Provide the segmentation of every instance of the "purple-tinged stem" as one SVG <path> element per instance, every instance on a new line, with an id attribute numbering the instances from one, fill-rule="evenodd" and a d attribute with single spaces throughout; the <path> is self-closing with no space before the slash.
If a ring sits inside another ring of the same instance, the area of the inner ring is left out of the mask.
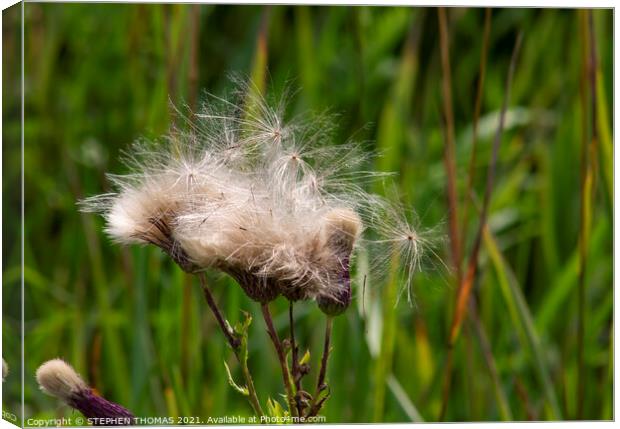
<path id="1" fill-rule="evenodd" d="M 232 329 L 219 308 L 207 284 L 204 272 L 198 275 L 205 298 L 234 353 L 241 367 L 245 379 L 249 397 L 249 401 L 257 416 L 264 416 L 255 388 L 251 374 L 247 365 L 247 357 L 241 356 L 240 349 L 240 340 L 234 336 Z"/>
<path id="2" fill-rule="evenodd" d="M 240 346 L 240 342 L 234 335 L 230 326 L 224 317 L 215 300 L 212 293 L 208 287 L 204 273 L 198 275 L 205 298 L 216 319 L 222 330 L 222 331 L 233 350 L 237 350 Z"/>
<path id="3" fill-rule="evenodd" d="M 289 408 L 291 415 L 297 417 L 298 413 L 294 398 L 295 398 L 293 387 L 291 382 L 291 378 L 283 346 L 274 327 L 270 311 L 267 302 L 261 305 L 262 313 L 267 326 L 268 332 L 276 350 L 281 367 L 284 385 L 286 391 Z"/>
<path id="4" fill-rule="evenodd" d="M 322 355 L 320 371 L 318 376 L 315 394 L 313 397 L 313 402 L 307 417 L 316 416 L 320 410 L 326 398 L 319 400 L 318 399 L 320 395 L 327 387 L 325 382 L 327 367 L 331 345 L 331 336 L 333 321 L 333 316 L 327 316 L 324 343 L 323 355 Z"/>
<path id="5" fill-rule="evenodd" d="M 292 355 L 292 372 L 296 390 L 298 392 L 302 390 L 301 381 L 302 376 L 301 369 L 299 364 L 298 351 L 298 347 L 296 342 L 294 324 L 294 305 L 293 301 L 289 301 L 289 316 L 290 336 Z M 301 400 L 297 399 L 296 402 L 298 414 L 302 415 L 303 412 Z"/>

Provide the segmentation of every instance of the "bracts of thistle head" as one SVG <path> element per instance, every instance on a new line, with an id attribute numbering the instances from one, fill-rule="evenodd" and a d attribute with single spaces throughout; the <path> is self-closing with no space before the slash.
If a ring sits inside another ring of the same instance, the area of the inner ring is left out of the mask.
<path id="1" fill-rule="evenodd" d="M 60 359 L 53 359 L 40 366 L 36 373 L 36 379 L 42 391 L 61 400 L 69 406 L 82 413 L 92 425 L 101 426 L 117 426 L 130 425 L 134 423 L 134 417 L 132 413 L 123 407 L 100 396 L 86 384 L 76 371 L 67 363 Z"/>

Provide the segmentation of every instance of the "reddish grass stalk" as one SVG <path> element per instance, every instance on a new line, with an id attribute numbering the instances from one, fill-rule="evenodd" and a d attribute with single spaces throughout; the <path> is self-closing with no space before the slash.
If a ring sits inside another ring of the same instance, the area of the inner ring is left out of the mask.
<path id="1" fill-rule="evenodd" d="M 582 30 L 582 76 L 580 87 L 580 95 L 582 111 L 582 140 L 580 158 L 580 208 L 579 247 L 578 296 L 577 302 L 578 308 L 577 345 L 577 402 L 576 419 L 580 419 L 583 414 L 583 399 L 585 388 L 585 381 L 583 376 L 584 370 L 584 347 L 585 325 L 584 321 L 585 311 L 584 301 L 585 297 L 585 279 L 587 255 L 586 230 L 586 200 L 585 195 L 587 183 L 588 171 L 587 153 L 588 139 L 588 134 L 587 130 L 588 122 L 586 111 L 587 107 L 587 93 L 586 86 L 587 72 L 586 68 L 587 58 L 587 35 L 584 22 L 583 11 L 580 11 L 580 22 Z"/>
<path id="2" fill-rule="evenodd" d="M 508 420 L 512 420 L 512 416 L 506 396 L 502 386 L 497 367 L 492 351 L 492 349 L 484 326 L 479 317 L 475 299 L 470 299 L 469 304 L 469 311 L 471 323 L 476 332 L 479 342 L 481 351 L 484 357 L 499 401 L 498 405 L 500 408 L 500 414 Z"/>
<path id="3" fill-rule="evenodd" d="M 494 139 L 491 158 L 488 168 L 487 180 L 478 229 L 470 256 L 466 274 L 460 284 L 450 332 L 448 354 L 448 364 L 444 394 L 440 416 L 441 421 L 445 416 L 450 389 L 452 367 L 451 369 L 453 349 L 459 334 L 461 325 L 466 313 L 468 302 L 477 272 L 478 256 L 482 240 L 482 234 L 487 222 L 489 204 L 493 188 L 499 148 L 505 121 L 505 116 L 510 96 L 510 90 L 522 39 L 522 33 L 518 33 L 511 59 L 506 82 L 504 97 L 500 114 L 499 123 Z"/>
<path id="4" fill-rule="evenodd" d="M 505 122 L 505 117 L 510 95 L 510 91 L 518 54 L 522 39 L 522 33 L 518 34 L 513 51 L 508 73 L 505 89 L 505 94 L 500 114 L 499 123 L 494 139 L 491 159 L 488 168 L 486 185 L 482 209 L 477 232 L 470 256 L 466 274 L 462 281 L 458 293 L 457 304 L 455 311 L 450 333 L 450 341 L 452 344 L 456 341 L 462 321 L 466 311 L 466 307 L 471 291 L 477 270 L 479 249 L 481 245 L 483 229 L 486 225 L 488 214 L 488 209 L 493 189 L 496 169 L 497 159 Z"/>
<path id="5" fill-rule="evenodd" d="M 192 108 L 196 108 L 197 106 L 198 83 L 199 77 L 199 46 L 200 24 L 200 16 L 201 4 L 195 4 L 191 6 L 190 19 L 190 39 L 191 37 L 190 51 L 189 70 L 188 77 L 189 103 Z"/>
<path id="6" fill-rule="evenodd" d="M 440 39 L 440 47 L 442 70 L 442 84 L 444 117 L 446 126 L 445 132 L 444 165 L 447 176 L 447 187 L 449 219 L 449 240 L 453 267 L 455 271 L 456 283 L 460 285 L 461 271 L 461 246 L 459 236 L 457 213 L 456 176 L 454 139 L 454 126 L 452 106 L 451 81 L 449 54 L 449 45 L 446 12 L 444 8 L 438 8 L 438 16 Z M 446 376 L 442 396 L 442 404 L 438 421 L 443 421 L 446 413 L 448 400 L 450 393 L 453 353 L 453 347 L 449 343 L 446 365 Z"/>
<path id="7" fill-rule="evenodd" d="M 441 407 L 438 419 L 439 422 L 444 421 L 451 390 L 451 384 L 453 361 L 453 353 L 454 345 L 449 343 L 445 367 L 445 375 L 442 392 L 442 398 Z"/>
<path id="8" fill-rule="evenodd" d="M 527 390 L 519 377 L 515 375 L 514 380 L 515 388 L 517 396 L 522 404 L 526 414 L 528 421 L 532 421 L 537 420 L 536 413 L 531 404 Z"/>
<path id="9" fill-rule="evenodd" d="M 500 144 L 505 122 L 505 116 L 510 95 L 510 91 L 518 54 L 523 36 L 520 32 L 516 40 L 511 60 L 505 88 L 505 94 L 500 114 L 499 124 L 495 136 L 493 144 L 492 155 L 488 169 L 486 186 L 478 229 L 470 257 L 466 275 L 461 284 L 458 295 L 457 304 L 455 311 L 450 333 L 450 341 L 453 345 L 458 335 L 460 326 L 466 311 L 466 306 L 469 299 L 477 270 L 479 249 L 481 245 L 483 231 L 487 221 L 488 213 L 488 209 L 494 184 L 496 166 Z"/>
<path id="10" fill-rule="evenodd" d="M 452 106 L 451 77 L 449 55 L 449 45 L 446 13 L 445 8 L 439 8 L 438 13 L 440 36 L 440 43 L 442 70 L 442 79 L 443 107 L 446 126 L 445 138 L 446 140 L 444 156 L 444 163 L 447 175 L 447 186 L 449 217 L 449 234 L 452 260 L 456 275 L 457 280 L 460 280 L 461 272 L 460 240 L 458 226 L 456 184 L 456 167 L 455 158 L 454 125 Z"/>
<path id="11" fill-rule="evenodd" d="M 461 231 L 462 243 L 461 255 L 464 253 L 468 225 L 469 221 L 468 216 L 469 201 L 475 176 L 475 167 L 476 161 L 479 119 L 482 102 L 482 98 L 485 78 L 486 74 L 486 68 L 491 22 L 491 15 L 492 13 L 490 8 L 485 8 L 485 18 L 483 36 L 483 44 L 481 50 L 481 56 L 479 69 L 479 73 L 474 110 L 472 136 L 472 143 L 468 172 L 466 190 L 463 199 L 463 203 L 462 207 L 463 211 L 462 227 Z"/>
<path id="12" fill-rule="evenodd" d="M 576 419 L 583 419 L 586 384 L 586 372 L 584 355 L 585 351 L 586 295 L 587 259 L 587 253 L 591 220 L 591 201 L 594 190 L 594 185 L 597 136 L 596 82 L 597 58 L 595 32 L 592 11 L 581 11 L 582 43 L 582 78 L 580 88 L 580 92 L 582 107 L 582 129 L 581 164 L 580 173 L 581 177 L 580 190 L 579 270 L 578 277 L 578 318 L 577 341 L 577 406 Z M 588 83 L 590 92 L 590 134 L 588 134 Z"/>

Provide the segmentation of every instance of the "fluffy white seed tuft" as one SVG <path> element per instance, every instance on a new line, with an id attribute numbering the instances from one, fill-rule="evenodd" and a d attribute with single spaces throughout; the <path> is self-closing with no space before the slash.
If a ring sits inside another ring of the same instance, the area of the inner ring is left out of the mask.
<path id="1" fill-rule="evenodd" d="M 185 270 L 191 272 L 212 268 L 225 272 L 236 278 L 254 299 L 268 301 L 281 293 L 291 300 L 338 296 L 344 278 L 348 279 L 349 262 L 365 230 L 374 229 L 376 233 L 389 235 L 373 240 L 378 243 L 397 243 L 392 231 L 397 225 L 379 215 L 387 210 L 388 202 L 365 190 L 367 184 L 387 175 L 368 170 L 372 156 L 357 143 L 329 144 L 332 124 L 324 118 L 312 121 L 296 120 L 286 125 L 282 119 L 283 103 L 275 110 L 254 91 L 245 87 L 247 109 L 226 100 L 215 97 L 197 114 L 179 115 L 185 122 L 186 130 L 174 129 L 168 137 L 156 143 L 139 142 L 125 158 L 131 172 L 123 176 L 111 176 L 117 192 L 87 199 L 81 204 L 85 211 L 101 212 L 106 220 L 106 232 L 118 243 L 147 243 L 156 245 L 167 253 Z M 407 272 L 406 285 L 419 265 L 420 248 L 425 243 L 412 229 L 400 246 Z"/>
<path id="2" fill-rule="evenodd" d="M 66 401 L 70 399 L 75 394 L 88 388 L 86 384 L 71 366 L 61 359 L 54 359 L 44 363 L 37 369 L 36 378 L 41 390 L 50 395 Z"/>

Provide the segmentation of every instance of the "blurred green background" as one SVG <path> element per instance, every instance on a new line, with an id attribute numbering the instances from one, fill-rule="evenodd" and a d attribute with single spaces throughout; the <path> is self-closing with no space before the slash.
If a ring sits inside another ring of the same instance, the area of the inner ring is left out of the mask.
<path id="1" fill-rule="evenodd" d="M 77 212 L 76 200 L 111 189 L 104 172 L 124 173 L 118 154 L 138 137 L 154 138 L 167 132 L 173 117 L 168 103 L 197 105 L 203 90 L 222 95 L 230 90 L 229 71 L 252 77 L 265 92 L 279 92 L 288 81 L 298 90 L 291 99 L 289 115 L 327 109 L 339 115 L 336 142 L 353 137 L 382 152 L 375 169 L 400 172 L 396 179 L 406 205 L 418 212 L 423 227 L 436 227 L 445 239 L 438 249 L 441 260 L 450 266 L 446 177 L 441 55 L 437 9 L 396 7 L 321 7 L 25 3 L 25 386 L 25 418 L 67 416 L 73 412 L 39 391 L 33 376 L 38 365 L 51 358 L 64 357 L 102 394 L 142 416 L 216 416 L 251 413 L 247 401 L 229 386 L 222 366 L 225 359 L 239 381 L 239 369 L 203 299 L 196 280 L 185 275 L 156 249 L 116 247 L 103 235 L 101 218 Z M 612 10 L 593 11 L 591 46 L 586 11 L 506 8 L 492 10 L 474 168 L 473 201 L 481 202 L 512 49 L 517 32 L 524 32 L 500 148 L 493 196 L 473 294 L 478 311 L 466 318 L 454 351 L 451 390 L 445 394 L 447 344 L 458 284 L 437 259 L 414 281 L 415 305 L 395 304 L 391 285 L 368 284 L 364 306 L 358 281 L 353 306 L 335 321 L 332 356 L 328 373 L 332 396 L 323 412 L 329 422 L 436 421 L 447 397 L 446 421 L 612 418 L 613 335 L 612 238 L 612 139 L 609 113 L 612 109 Z M 3 170 L 3 354 L 12 371 L 4 384 L 3 408 L 18 415 L 20 391 L 20 247 L 19 242 L 20 6 L 3 12 Z M 468 203 L 463 264 L 467 262 L 479 219 L 476 205 L 465 199 L 484 35 L 485 10 L 447 9 L 458 204 Z M 262 403 L 283 391 L 278 364 L 261 320 L 255 317 L 251 333 L 250 365 Z M 297 305 L 297 337 L 312 351 L 314 379 L 322 342 L 324 318 L 313 303 Z M 260 310 L 226 277 L 212 275 L 210 283 L 232 322 L 246 309 L 257 316 Z M 590 159 L 591 194 L 582 207 L 591 220 L 581 226 L 583 153 Z M 287 325 L 286 303 L 277 301 L 275 323 L 284 337 Z M 594 121 L 589 94 L 592 74 L 596 85 Z M 596 49 L 596 68 L 584 68 L 594 45 Z M 582 344 L 578 339 L 580 303 L 584 311 Z M 587 252 L 580 257 L 579 242 L 586 236 Z M 580 287 L 580 260 L 588 267 Z M 597 139 L 591 145 L 592 121 Z"/>

